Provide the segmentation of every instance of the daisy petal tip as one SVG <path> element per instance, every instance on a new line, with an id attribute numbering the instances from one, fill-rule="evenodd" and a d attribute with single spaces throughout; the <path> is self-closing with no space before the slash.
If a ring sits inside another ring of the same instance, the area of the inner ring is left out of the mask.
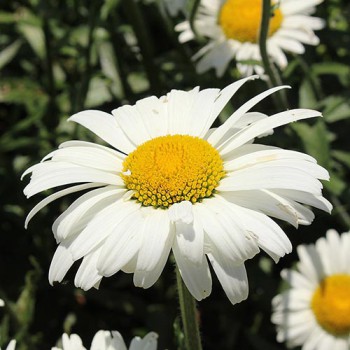
<path id="1" fill-rule="evenodd" d="M 192 204 L 190 201 L 181 201 L 183 202 L 176 203 L 172 205 L 169 209 L 169 218 L 171 222 L 181 221 L 187 224 L 193 223 L 193 219 Z"/>

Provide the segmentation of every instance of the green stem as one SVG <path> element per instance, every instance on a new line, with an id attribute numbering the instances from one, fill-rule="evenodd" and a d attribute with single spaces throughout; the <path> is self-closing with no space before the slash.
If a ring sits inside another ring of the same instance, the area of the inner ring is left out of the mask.
<path id="1" fill-rule="evenodd" d="M 197 38 L 198 34 L 196 30 L 195 25 L 194 23 L 197 12 L 200 4 L 200 0 L 194 0 L 191 10 L 190 15 L 189 21 L 191 29 Z"/>
<path id="2" fill-rule="evenodd" d="M 176 267 L 176 273 L 178 293 L 183 327 L 184 332 L 186 349 L 189 350 L 202 350 L 198 321 L 196 304 L 195 300 L 188 290 L 183 281 L 178 267 Z"/>
<path id="3" fill-rule="evenodd" d="M 265 71 L 269 78 L 271 86 L 278 86 L 283 84 L 280 77 L 274 66 L 271 64 L 267 50 L 267 46 L 266 44 L 268 35 L 270 18 L 271 14 L 271 0 L 263 0 L 262 7 L 262 15 L 260 27 L 259 38 L 259 43 L 260 53 L 262 61 Z M 288 103 L 285 92 L 284 90 L 280 90 L 276 96 L 278 96 L 278 101 L 280 105 L 287 109 L 288 109 Z"/>

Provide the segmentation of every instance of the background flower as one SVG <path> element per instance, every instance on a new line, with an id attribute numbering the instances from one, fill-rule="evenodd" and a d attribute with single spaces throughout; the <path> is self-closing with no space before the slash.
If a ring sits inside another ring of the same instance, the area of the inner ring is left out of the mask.
<path id="1" fill-rule="evenodd" d="M 92 341 L 91 345 L 90 350 L 157 350 L 157 334 L 153 332 L 148 333 L 144 338 L 134 337 L 131 342 L 129 348 L 126 346 L 122 336 L 118 331 L 109 331 L 99 330 L 95 335 Z M 70 335 L 69 337 L 66 333 L 62 335 L 62 348 L 56 347 L 52 348 L 52 350 L 85 350 L 87 349 L 83 346 L 81 338 L 75 334 Z"/>
<path id="2" fill-rule="evenodd" d="M 285 341 L 288 345 L 292 347 L 301 345 L 303 350 L 324 350 L 328 349 L 345 350 L 350 347 L 350 258 L 350 232 L 339 235 L 335 230 L 328 230 L 326 236 L 318 239 L 314 245 L 301 245 L 297 248 L 299 259 L 296 270 L 283 270 L 281 275 L 289 284 L 290 288 L 273 299 L 273 311 L 272 320 L 277 325 L 277 339 L 281 342 Z"/>
<path id="3" fill-rule="evenodd" d="M 254 71 L 262 75 L 264 71 L 262 66 L 258 41 L 258 36 L 261 17 L 262 0 L 202 0 L 194 24 L 198 35 L 209 38 L 209 42 L 192 57 L 197 62 L 197 73 L 202 73 L 211 68 L 215 68 L 217 76 L 222 76 L 228 67 L 229 62 L 234 58 L 237 62 L 237 67 L 242 76 L 251 75 Z M 323 28 L 324 23 L 322 19 L 310 16 L 315 12 L 315 6 L 323 0 L 281 0 L 273 4 L 273 13 L 270 22 L 267 46 L 268 53 L 272 59 L 281 69 L 285 69 L 288 62 L 284 51 L 295 54 L 303 54 L 305 50 L 303 44 L 318 45 L 319 40 L 313 31 Z M 195 35 L 191 28 L 188 20 L 177 25 L 175 29 L 180 32 L 179 39 L 182 43 L 195 39 Z"/>

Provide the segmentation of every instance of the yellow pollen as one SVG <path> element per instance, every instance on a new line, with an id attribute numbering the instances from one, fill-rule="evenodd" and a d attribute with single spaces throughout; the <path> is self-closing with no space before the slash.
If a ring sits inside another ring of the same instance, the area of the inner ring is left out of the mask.
<path id="1" fill-rule="evenodd" d="M 258 38 L 262 12 L 262 0 L 227 0 L 222 7 L 219 16 L 219 24 L 227 38 L 236 40 L 242 42 L 258 43 Z M 280 27 L 283 19 L 283 15 L 279 8 L 275 8 L 272 16 L 270 19 L 268 36 L 273 35 Z"/>
<path id="2" fill-rule="evenodd" d="M 133 199 L 134 198 L 145 206 L 152 206 L 156 208 L 165 208 L 175 203 L 183 201 L 190 201 L 194 203 L 203 199 L 209 197 L 213 194 L 221 179 L 225 174 L 223 166 L 223 162 L 217 150 L 210 145 L 207 141 L 196 137 L 185 135 L 168 135 L 155 138 L 142 144 L 125 159 L 123 165 L 123 173 L 122 177 L 127 188 L 134 191 Z"/>
<path id="3" fill-rule="evenodd" d="M 321 283 L 314 293 L 311 303 L 311 307 L 319 324 L 327 331 L 332 334 L 337 336 L 348 335 L 350 331 L 350 275 L 340 274 L 336 274 L 325 278 Z"/>

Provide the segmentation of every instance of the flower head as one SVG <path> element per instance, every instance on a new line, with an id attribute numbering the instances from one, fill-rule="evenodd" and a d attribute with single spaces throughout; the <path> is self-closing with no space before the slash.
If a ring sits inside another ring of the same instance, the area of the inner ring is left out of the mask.
<path id="1" fill-rule="evenodd" d="M 326 236 L 319 239 L 313 245 L 301 245 L 297 248 L 299 259 L 296 270 L 282 270 L 282 277 L 290 284 L 290 289 L 277 296 L 273 300 L 273 310 L 272 321 L 277 325 L 277 340 L 286 341 L 289 346 L 302 346 L 302 350 L 334 349 L 345 350 L 350 348 L 350 260 L 350 232 L 340 235 L 334 230 L 328 230 Z"/>
<path id="2" fill-rule="evenodd" d="M 90 349 L 91 350 L 157 350 L 157 334 L 153 332 L 148 333 L 144 338 L 136 337 L 132 340 L 129 348 L 127 348 L 123 339 L 120 333 L 116 331 L 107 331 L 101 330 L 96 333 L 92 341 Z M 75 334 L 70 335 L 64 334 L 62 336 L 62 348 L 56 347 L 52 348 L 52 350 L 86 350 L 85 346 L 84 348 L 81 338 Z"/>
<path id="3" fill-rule="evenodd" d="M 262 0 L 203 0 L 200 5 L 199 12 L 194 23 L 195 28 L 199 35 L 209 38 L 209 42 L 192 58 L 198 60 L 197 69 L 200 74 L 211 68 L 215 68 L 217 76 L 223 75 L 230 61 L 234 59 L 238 62 L 237 66 L 241 74 L 246 76 L 256 72 L 261 75 L 264 71 L 260 63 L 261 59 L 258 41 L 258 36 L 262 11 Z M 287 66 L 287 58 L 284 51 L 296 54 L 304 54 L 304 44 L 317 45 L 320 41 L 313 31 L 323 28 L 324 22 L 319 18 L 310 16 L 315 10 L 315 6 L 324 0 L 281 0 L 272 2 L 273 6 L 267 42 L 267 50 L 273 61 L 282 69 Z M 188 20 L 177 25 L 175 29 L 180 32 L 179 40 L 183 43 L 193 39 L 195 36 Z"/>
<path id="4" fill-rule="evenodd" d="M 315 159 L 303 153 L 252 143 L 254 139 L 270 133 L 274 128 L 297 120 L 320 116 L 320 112 L 304 109 L 295 109 L 269 116 L 256 112 L 247 112 L 257 103 L 282 87 L 268 90 L 253 98 L 236 110 L 222 126 L 211 130 L 211 125 L 239 87 L 252 77 L 237 81 L 224 89 L 208 89 L 200 91 L 196 88 L 188 92 L 175 90 L 160 98 L 154 96 L 143 99 L 132 106 L 127 105 L 114 110 L 111 115 L 100 111 L 84 111 L 72 116 L 70 120 L 80 124 L 91 130 L 115 149 L 83 141 L 70 141 L 60 145 L 59 149 L 46 156 L 43 161 L 27 170 L 25 174 L 32 173 L 31 180 L 23 192 L 29 197 L 47 189 L 59 186 L 76 184 L 51 195 L 34 207 L 27 217 L 26 224 L 42 208 L 52 201 L 69 193 L 85 190 L 90 190 L 76 200 L 53 224 L 53 233 L 59 245 L 53 258 L 49 274 L 49 282 L 61 281 L 74 262 L 83 259 L 75 278 L 75 284 L 84 289 L 97 287 L 103 276 L 110 276 L 121 270 L 134 275 L 134 285 L 147 289 L 157 281 L 172 250 L 186 286 L 198 301 L 210 295 L 212 283 L 208 260 L 211 264 L 231 302 L 240 302 L 248 296 L 248 285 L 244 262 L 263 249 L 276 261 L 292 249 L 290 242 L 282 230 L 269 216 L 284 220 L 295 226 L 299 224 L 310 224 L 314 217 L 312 211 L 301 204 L 307 204 L 329 212 L 331 204 L 322 197 L 320 179 L 328 179 L 328 172 L 317 164 Z"/>

